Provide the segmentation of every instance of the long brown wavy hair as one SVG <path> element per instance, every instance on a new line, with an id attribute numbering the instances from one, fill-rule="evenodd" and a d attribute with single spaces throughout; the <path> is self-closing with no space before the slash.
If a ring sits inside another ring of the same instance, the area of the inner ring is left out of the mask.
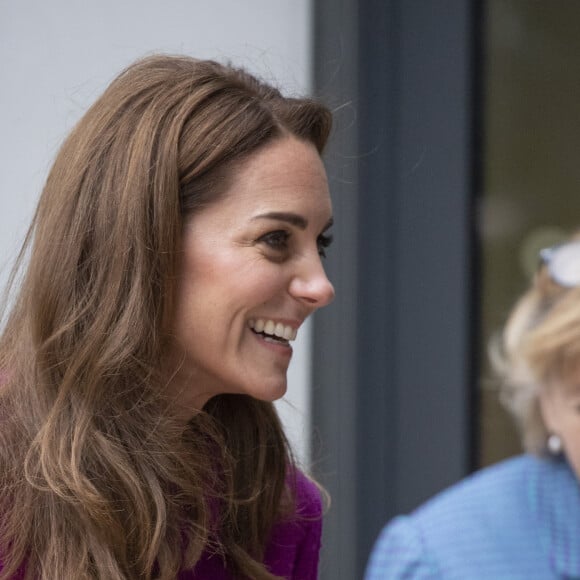
<path id="1" fill-rule="evenodd" d="M 174 579 L 181 569 L 193 567 L 205 549 L 221 555 L 236 575 L 257 579 L 274 578 L 261 562 L 269 531 L 292 501 L 289 484 L 294 466 L 274 405 L 239 395 L 217 395 L 184 426 L 172 414 L 166 395 L 167 372 L 162 372 L 173 305 L 184 219 L 202 206 L 220 199 L 237 164 L 270 142 L 289 134 L 313 143 L 321 153 L 332 125 L 330 111 L 313 100 L 283 97 L 278 90 L 231 66 L 180 56 L 153 56 L 134 63 L 117 77 L 76 126 L 56 156 L 14 273 L 21 280 L 0 341 L 0 550 L 3 580 L 23 569 L 28 579 Z"/>

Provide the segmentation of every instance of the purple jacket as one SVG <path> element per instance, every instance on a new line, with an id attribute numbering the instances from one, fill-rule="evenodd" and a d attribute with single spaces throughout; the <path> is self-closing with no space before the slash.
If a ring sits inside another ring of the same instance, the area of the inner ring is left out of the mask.
<path id="1" fill-rule="evenodd" d="M 274 526 L 266 549 L 264 561 L 270 572 L 288 580 L 316 580 L 322 529 L 322 508 L 320 495 L 317 487 L 300 472 L 297 472 L 296 483 L 296 518 L 281 522 Z M 231 571 L 226 568 L 222 559 L 205 553 L 197 564 L 194 570 L 180 572 L 177 580 L 236 580 Z M 15 576 L 13 580 L 23 580 L 24 574 Z"/>
<path id="2" fill-rule="evenodd" d="M 264 561 L 270 572 L 288 580 L 316 580 L 321 539 L 322 525 L 322 508 L 320 494 L 316 486 L 301 473 L 297 471 L 296 484 L 296 495 L 297 513 L 295 519 L 277 524 L 273 530 L 266 549 Z M 212 557 L 204 554 L 193 571 L 183 571 L 177 580 L 234 580 L 232 573 L 225 568 L 222 560 L 218 557 Z"/>

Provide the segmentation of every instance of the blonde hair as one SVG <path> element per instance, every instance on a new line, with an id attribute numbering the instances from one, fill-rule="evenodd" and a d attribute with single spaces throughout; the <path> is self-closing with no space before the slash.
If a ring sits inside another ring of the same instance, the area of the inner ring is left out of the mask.
<path id="1" fill-rule="evenodd" d="M 309 99 L 285 98 L 276 89 L 233 67 L 186 57 L 154 56 L 137 62 L 120 74 L 87 112 L 64 143 L 51 169 L 20 258 L 30 251 L 30 260 L 0 342 L 0 515 L 0 578 L 10 578 L 21 567 L 28 577 L 118 580 L 123 579 L 175 578 L 181 569 L 194 566 L 204 549 L 222 555 L 234 573 L 254 579 L 273 579 L 261 562 L 268 532 L 291 502 L 292 457 L 273 405 L 242 396 L 222 395 L 214 398 L 191 420 L 185 432 L 170 412 L 163 395 L 166 376 L 160 372 L 173 305 L 183 219 L 202 205 L 218 200 L 238 162 L 267 144 L 288 134 L 313 143 L 321 153 L 331 128 L 331 115 L 325 107 Z"/>
<path id="2" fill-rule="evenodd" d="M 540 410 L 539 397 L 541 390 L 552 388 L 555 382 L 565 384 L 574 380 L 574 374 L 580 370 L 580 288 L 569 289 L 561 287 L 550 278 L 547 268 L 543 266 L 538 272 L 530 289 L 519 299 L 511 313 L 505 326 L 501 342 L 501 352 L 492 357 L 496 369 L 503 379 L 501 399 L 515 418 L 520 430 L 525 450 L 543 455 L 546 451 L 546 441 L 549 434 L 545 425 Z"/>

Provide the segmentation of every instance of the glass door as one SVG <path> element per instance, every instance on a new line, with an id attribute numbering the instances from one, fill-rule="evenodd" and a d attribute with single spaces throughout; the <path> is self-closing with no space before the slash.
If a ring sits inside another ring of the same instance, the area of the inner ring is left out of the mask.
<path id="1" fill-rule="evenodd" d="M 498 387 L 487 362 L 487 348 L 494 335 L 500 330 L 516 298 L 525 290 L 536 267 L 538 249 L 560 240 L 580 225 L 580 3 L 576 0 L 488 0 L 485 6 L 484 40 L 483 183 L 480 223 L 482 268 L 481 309 L 480 451 L 479 464 L 483 466 L 520 451 L 519 438 L 510 418 L 498 402 Z"/>

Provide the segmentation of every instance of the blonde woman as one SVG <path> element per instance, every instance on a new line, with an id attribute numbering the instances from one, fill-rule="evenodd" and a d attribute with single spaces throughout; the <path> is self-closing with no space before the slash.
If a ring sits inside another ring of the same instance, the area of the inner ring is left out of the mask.
<path id="1" fill-rule="evenodd" d="M 272 402 L 284 394 L 293 341 L 307 316 L 334 298 L 322 264 L 333 214 L 321 154 L 331 127 L 328 109 L 308 99 L 290 99 L 240 69 L 186 57 L 155 56 L 135 63 L 117 77 L 77 125 L 60 150 L 49 175 L 23 253 L 30 252 L 18 294 L 0 341 L 1 388 L 0 393 L 0 559 L 3 565 L 0 578 L 85 579 L 315 579 L 321 528 L 321 503 L 317 487 L 296 468 Z"/>
<path id="2" fill-rule="evenodd" d="M 573 239 L 569 243 L 541 251 L 541 266 L 532 286 L 515 307 L 506 326 L 503 338 L 503 354 L 497 365 L 505 378 L 504 399 L 519 425 L 526 453 L 481 471 L 443 492 L 410 515 L 397 517 L 384 529 L 373 550 L 366 574 L 367 580 L 396 579 L 477 579 L 543 580 L 580 577 L 580 345 L 580 241 Z"/>

